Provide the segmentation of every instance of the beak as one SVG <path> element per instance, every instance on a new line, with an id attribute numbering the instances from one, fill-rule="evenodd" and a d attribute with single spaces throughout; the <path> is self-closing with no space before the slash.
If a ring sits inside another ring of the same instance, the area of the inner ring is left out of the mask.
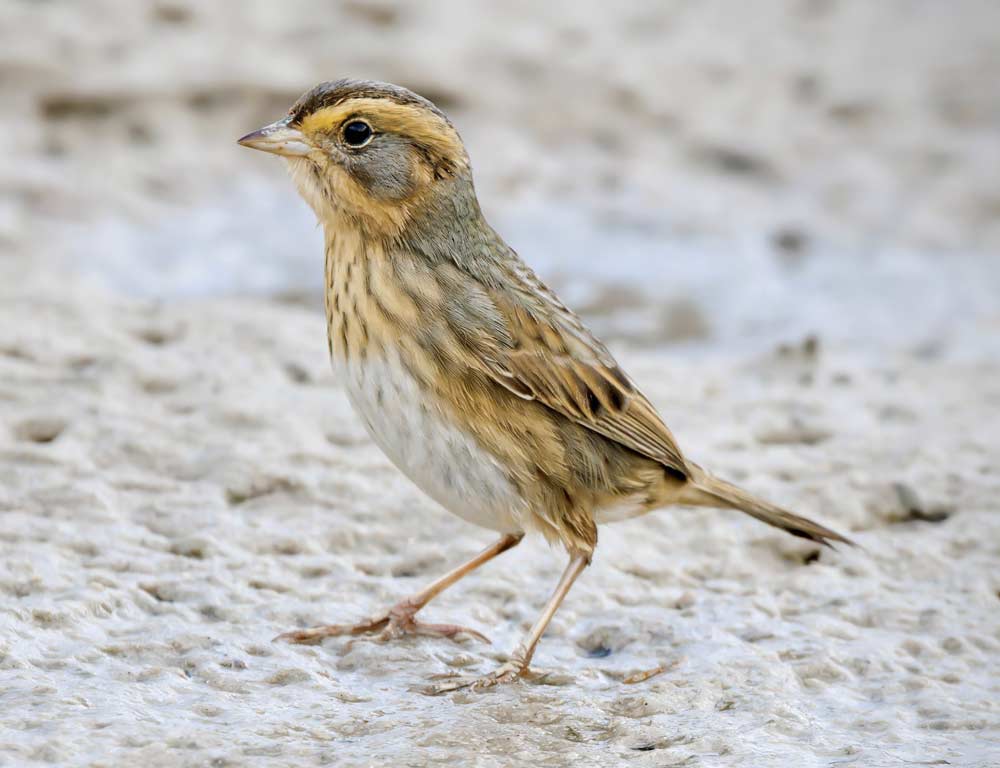
<path id="1" fill-rule="evenodd" d="M 288 125 L 291 118 L 285 118 L 239 138 L 238 143 L 243 146 L 284 156 L 307 156 L 314 148 L 300 131 Z"/>

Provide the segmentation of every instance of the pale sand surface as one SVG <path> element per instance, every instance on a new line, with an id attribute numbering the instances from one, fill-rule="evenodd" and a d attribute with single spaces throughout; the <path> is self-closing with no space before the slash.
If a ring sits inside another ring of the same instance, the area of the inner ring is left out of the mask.
<path id="1" fill-rule="evenodd" d="M 8 2 L 0 6 L 0 766 L 122 766 L 367 765 L 997 766 L 1000 762 L 1000 180 L 1000 5 L 992 0 L 797 0 L 627 3 L 421 2 Z M 300 648 L 270 642 L 281 630 L 360 618 L 396 600 L 485 545 L 491 536 L 437 510 L 370 443 L 328 370 L 318 301 L 320 237 L 277 162 L 234 146 L 234 138 L 280 115 L 305 87 L 349 73 L 404 82 L 442 103 L 468 141 L 485 210 L 510 240 L 602 334 L 697 462 L 854 537 L 865 549 L 825 552 L 733 513 L 671 509 L 602 530 L 597 556 L 558 614 L 534 661 L 542 679 L 492 692 L 429 699 L 418 691 L 433 676 L 490 670 L 533 621 L 563 568 L 563 555 L 531 539 L 437 599 L 426 618 L 467 623 L 492 637 L 493 647 L 427 639 Z M 664 673 L 631 686 L 625 678 L 662 665 Z"/>
<path id="2" fill-rule="evenodd" d="M 432 603 L 428 618 L 466 622 L 492 636 L 494 647 L 418 638 L 389 645 L 335 641 L 309 649 L 270 642 L 280 631 L 321 621 L 357 619 L 414 589 L 489 541 L 490 536 L 434 508 L 372 447 L 325 366 L 320 316 L 274 303 L 206 301 L 160 308 L 78 292 L 74 298 L 42 296 L 4 302 L 0 319 L 0 414 L 6 427 L 0 452 L 1 750 L 10 766 L 34 760 L 67 765 L 424 765 L 433 763 L 571 765 L 906 765 L 918 760 L 987 767 L 1000 756 L 1000 528 L 997 430 L 984 413 L 1000 404 L 1000 371 L 994 363 L 941 365 L 899 360 L 860 365 L 847 356 L 790 354 L 736 362 L 676 363 L 659 357 L 622 355 L 691 454 L 722 473 L 852 534 L 864 551 L 823 552 L 733 513 L 676 509 L 603 529 L 598 555 L 556 618 L 535 661 L 544 681 L 483 693 L 430 699 L 416 689 L 433 676 L 489 669 L 530 625 L 562 568 L 562 555 L 530 540 Z M 910 520 L 891 485 L 906 482 L 936 522 Z M 641 684 L 625 685 L 622 678 L 664 663 L 668 671 Z"/>

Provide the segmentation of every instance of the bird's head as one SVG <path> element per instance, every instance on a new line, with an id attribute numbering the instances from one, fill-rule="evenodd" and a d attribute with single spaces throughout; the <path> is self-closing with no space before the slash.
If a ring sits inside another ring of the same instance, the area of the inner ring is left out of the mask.
<path id="1" fill-rule="evenodd" d="M 445 115 L 433 103 L 402 87 L 384 83 L 344 79 L 320 84 L 306 93 L 292 107 L 286 117 L 238 139 L 241 145 L 283 156 L 287 160 L 296 186 L 322 223 L 335 227 L 358 226 L 371 235 L 396 237 L 430 206 L 441 210 L 443 202 L 459 195 L 472 195 L 474 205 L 468 157 L 460 137 Z"/>

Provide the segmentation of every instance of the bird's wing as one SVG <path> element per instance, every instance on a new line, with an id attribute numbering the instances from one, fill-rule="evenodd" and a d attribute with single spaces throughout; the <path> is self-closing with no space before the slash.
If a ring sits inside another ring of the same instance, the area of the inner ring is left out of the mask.
<path id="1" fill-rule="evenodd" d="M 481 284 L 478 302 L 488 298 L 492 333 L 476 333 L 476 339 L 466 339 L 481 367 L 499 384 L 520 397 L 537 401 L 577 423 L 627 447 L 685 476 L 691 472 L 673 436 L 652 405 L 621 369 L 607 349 L 559 299 L 521 261 L 517 260 L 508 274 L 510 281 L 502 287 L 491 288 Z"/>

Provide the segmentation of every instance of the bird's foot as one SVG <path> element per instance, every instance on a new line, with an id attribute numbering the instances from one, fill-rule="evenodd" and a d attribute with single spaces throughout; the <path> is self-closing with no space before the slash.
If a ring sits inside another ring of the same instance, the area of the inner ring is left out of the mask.
<path id="1" fill-rule="evenodd" d="M 464 689 L 478 691 L 513 682 L 528 673 L 528 663 L 513 659 L 505 663 L 489 674 L 478 677 L 462 677 L 427 687 L 424 692 L 430 695 L 438 695 Z"/>
<path id="2" fill-rule="evenodd" d="M 326 637 L 371 635 L 376 642 L 387 642 L 408 635 L 449 638 L 456 641 L 463 636 L 470 636 L 489 644 L 490 639 L 476 630 L 458 625 L 425 623 L 417 621 L 414 617 L 420 607 L 404 600 L 387 611 L 356 624 L 328 625 L 283 633 L 275 638 L 297 644 L 318 644 Z"/>

